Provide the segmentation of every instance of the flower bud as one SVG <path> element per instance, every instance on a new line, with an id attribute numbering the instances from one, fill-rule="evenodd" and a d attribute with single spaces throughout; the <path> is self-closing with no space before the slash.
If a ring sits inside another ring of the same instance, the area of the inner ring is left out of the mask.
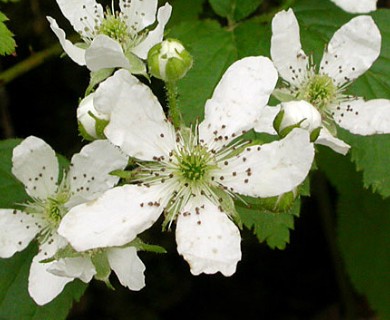
<path id="1" fill-rule="evenodd" d="M 281 108 L 279 113 L 276 117 L 274 121 L 274 127 L 277 132 L 282 136 L 286 136 L 292 129 L 299 127 L 308 131 L 313 135 L 314 141 L 317 137 L 321 126 L 322 120 L 321 116 L 317 109 L 309 103 L 303 100 L 301 101 L 293 101 L 281 103 Z"/>
<path id="2" fill-rule="evenodd" d="M 168 39 L 151 48 L 148 54 L 147 60 L 150 74 L 153 76 L 166 82 L 174 82 L 185 76 L 185 75 L 192 66 L 193 61 L 192 57 L 182 44 L 178 40 L 172 39 Z"/>
<path id="3" fill-rule="evenodd" d="M 98 112 L 95 108 L 93 102 L 94 94 L 92 93 L 81 100 L 81 101 L 77 110 L 77 116 L 79 127 L 79 132 L 86 140 L 91 141 L 97 139 L 104 139 L 104 129 L 109 121 L 109 116 L 105 114 Z"/>

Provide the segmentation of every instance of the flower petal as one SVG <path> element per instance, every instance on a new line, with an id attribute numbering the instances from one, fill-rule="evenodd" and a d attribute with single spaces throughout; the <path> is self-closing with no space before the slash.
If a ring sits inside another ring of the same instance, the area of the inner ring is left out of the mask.
<path id="1" fill-rule="evenodd" d="M 217 206 L 212 203 L 205 197 L 198 198 L 197 200 L 189 202 L 184 208 L 182 213 L 177 217 L 176 235 L 177 249 L 179 254 L 183 256 L 190 266 L 192 274 L 197 275 L 201 273 L 212 274 L 219 272 L 226 276 L 231 276 L 236 270 L 236 265 L 241 259 L 241 250 L 240 246 L 241 238 L 239 231 L 236 225 L 229 219 L 227 215 L 219 210 Z"/>
<path id="2" fill-rule="evenodd" d="M 165 203 L 168 199 L 164 198 L 163 186 L 146 188 L 133 185 L 126 185 L 111 189 L 95 200 L 72 208 L 62 220 L 58 230 L 59 234 L 65 237 L 77 251 L 83 251 L 95 248 L 101 248 L 113 246 L 120 246 L 128 243 L 133 240 L 137 235 L 150 227 L 155 223 L 163 210 Z"/>
<path id="3" fill-rule="evenodd" d="M 276 106 L 268 106 L 264 107 L 260 115 L 256 120 L 254 130 L 257 132 L 261 133 L 265 133 L 273 135 L 277 134 L 273 126 L 273 122 L 277 114 L 279 113 L 280 109 L 280 105 Z"/>
<path id="4" fill-rule="evenodd" d="M 63 14 L 69 21 L 73 27 L 75 31 L 79 33 L 83 37 L 91 38 L 92 33 L 95 29 L 100 23 L 104 15 L 103 12 L 103 7 L 94 0 L 56 0 Z"/>
<path id="5" fill-rule="evenodd" d="M 109 248 L 107 251 L 107 255 L 110 265 L 112 269 L 116 274 L 120 282 L 123 286 L 127 287 L 132 290 L 137 291 L 142 289 L 145 285 L 145 279 L 144 272 L 146 268 L 145 266 L 137 254 L 137 250 L 133 247 L 128 247 L 126 248 Z"/>
<path id="6" fill-rule="evenodd" d="M 128 161 L 128 157 L 124 154 L 116 147 L 106 140 L 97 140 L 85 146 L 84 146 L 80 153 L 76 154 L 72 157 L 71 164 L 68 175 L 70 189 L 72 196 L 68 202 L 66 207 L 70 208 L 76 205 L 87 201 L 92 200 L 108 189 L 113 187 L 119 180 L 118 176 L 110 175 L 111 171 L 124 169 L 127 165 Z"/>
<path id="7" fill-rule="evenodd" d="M 173 127 L 167 120 L 160 104 L 150 89 L 139 81 L 125 70 L 119 70 L 111 77 L 101 84 L 96 92 L 94 101 L 96 109 L 107 114 L 107 105 L 111 105 L 111 121 L 105 129 L 105 134 L 110 141 L 121 148 L 124 152 L 133 157 L 144 160 L 152 160 L 156 157 L 168 156 L 170 151 L 174 149 L 176 137 Z"/>
<path id="8" fill-rule="evenodd" d="M 155 22 L 158 0 L 150 0 L 146 1 L 140 0 L 120 0 L 119 3 L 120 8 L 127 25 L 134 33 L 137 33 Z"/>
<path id="9" fill-rule="evenodd" d="M 54 237 L 40 246 L 40 251 L 33 259 L 30 269 L 28 284 L 28 290 L 30 295 L 38 305 L 43 305 L 51 301 L 60 294 L 67 283 L 71 282 L 74 279 L 70 277 L 61 277 L 54 275 L 48 271 L 52 263 L 52 262 L 47 263 L 39 262 L 53 256 L 58 249 L 64 245 L 63 239 L 62 239 L 57 236 Z"/>
<path id="10" fill-rule="evenodd" d="M 65 258 L 58 261 L 53 261 L 47 269 L 51 273 L 55 275 L 60 277 L 77 278 L 81 280 L 86 283 L 89 283 L 92 279 L 96 272 L 94 265 L 89 257 L 77 257 L 73 258 Z"/>
<path id="11" fill-rule="evenodd" d="M 362 99 L 355 100 L 342 103 L 339 106 L 340 109 L 335 108 L 334 119 L 338 125 L 348 130 L 352 133 L 362 135 L 385 134 L 390 133 L 390 100 L 384 99 L 376 99 L 368 101 Z"/>
<path id="12" fill-rule="evenodd" d="M 40 228 L 34 223 L 38 221 L 32 216 L 18 210 L 8 209 L 0 209 L 0 258 L 9 258 L 15 253 L 21 251 L 27 247 L 29 243 L 33 240 L 38 233 Z"/>
<path id="13" fill-rule="evenodd" d="M 319 136 L 315 142 L 317 144 L 324 145 L 331 148 L 334 151 L 343 155 L 347 154 L 350 148 L 350 146 L 343 141 L 333 136 L 326 128 L 322 127 L 321 131 Z"/>
<path id="14" fill-rule="evenodd" d="M 299 30 L 299 25 L 292 9 L 287 10 L 289 11 L 282 11 L 276 14 L 272 21 L 271 55 L 271 57 L 281 77 L 289 83 L 299 87 L 302 82 L 305 78 L 306 73 L 309 63 L 308 59 L 301 46 Z"/>
<path id="15" fill-rule="evenodd" d="M 373 63 L 379 56 L 381 47 L 381 34 L 373 19 L 369 16 L 359 16 L 354 18 L 337 30 L 330 41 L 324 53 L 320 66 L 320 72 L 328 75 L 334 79 L 336 85 L 340 86 L 357 78 L 370 68 Z"/>
<path id="16" fill-rule="evenodd" d="M 30 136 L 22 141 L 18 146 L 14 148 L 13 152 L 12 163 L 13 161 L 12 173 L 25 185 L 26 191 L 31 197 L 45 199 L 56 191 L 57 187 L 56 185 L 58 178 L 58 162 L 54 150 L 44 141 L 34 136 Z"/>
<path id="17" fill-rule="evenodd" d="M 130 69 L 130 64 L 123 51 L 122 46 L 118 42 L 111 38 L 105 35 L 99 35 L 94 38 L 89 48 L 86 49 L 85 54 L 85 58 L 86 64 L 89 70 L 93 71 L 97 71 L 106 68 L 121 68 Z"/>
<path id="18" fill-rule="evenodd" d="M 172 8 L 167 2 L 164 6 L 159 8 L 157 15 L 157 19 L 158 23 L 155 29 L 149 32 L 144 40 L 138 44 L 138 45 L 131 49 L 133 53 L 142 59 L 146 59 L 149 51 L 155 44 L 159 43 L 163 40 L 164 32 L 165 27 L 171 15 Z"/>
<path id="19" fill-rule="evenodd" d="M 82 66 L 86 65 L 85 58 L 85 49 L 80 48 L 76 46 L 66 39 L 66 35 L 64 31 L 59 27 L 55 19 L 51 18 L 52 17 L 47 17 L 48 20 L 50 24 L 50 27 L 57 37 L 63 49 L 66 53 L 73 61 Z"/>
<path id="20" fill-rule="evenodd" d="M 222 163 L 222 168 L 213 172 L 216 181 L 227 187 L 230 191 L 249 196 L 258 197 L 270 197 L 280 195 L 292 190 L 304 181 L 310 170 L 314 157 L 314 146 L 309 140 L 309 134 L 306 130 L 300 129 L 295 129 L 283 139 L 267 144 L 248 147 L 238 155 Z"/>
<path id="21" fill-rule="evenodd" d="M 330 0 L 340 7 L 345 11 L 351 13 L 367 13 L 373 11 L 375 11 L 377 7 L 377 0 Z"/>
<path id="22" fill-rule="evenodd" d="M 260 118 L 263 108 L 265 107 L 277 81 L 277 72 L 272 63 L 268 58 L 262 57 L 248 57 L 238 61 L 231 65 L 225 73 L 215 89 L 212 98 L 207 101 L 205 107 L 205 119 L 199 126 L 199 135 L 202 140 L 211 147 L 215 146 L 219 148 L 226 145 L 244 132 L 253 128 L 255 124 L 256 120 Z"/>

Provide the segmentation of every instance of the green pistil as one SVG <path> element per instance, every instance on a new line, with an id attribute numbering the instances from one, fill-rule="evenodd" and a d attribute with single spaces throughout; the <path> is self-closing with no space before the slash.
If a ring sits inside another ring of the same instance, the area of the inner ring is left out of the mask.
<path id="1" fill-rule="evenodd" d="M 50 222 L 52 225 L 57 226 L 66 212 L 65 206 L 64 206 L 66 202 L 68 197 L 67 197 L 63 194 L 61 193 L 56 195 L 56 198 L 50 198 L 46 200 L 44 214 Z"/>
<path id="2" fill-rule="evenodd" d="M 184 178 L 187 182 L 197 182 L 202 180 L 213 166 L 213 159 L 211 159 L 209 152 L 200 145 L 196 145 L 191 148 L 190 152 L 183 152 L 177 156 L 178 162 L 178 167 L 179 175 Z"/>
<path id="3" fill-rule="evenodd" d="M 306 100 L 316 107 L 320 112 L 322 111 L 326 112 L 326 107 L 331 103 L 336 100 L 337 96 L 337 88 L 330 77 L 326 75 L 314 75 L 303 85 L 299 92 L 298 97 L 300 99 Z"/>
<path id="4" fill-rule="evenodd" d="M 118 17 L 113 14 L 109 13 L 108 12 L 106 17 L 102 22 L 99 28 L 98 33 L 106 35 L 115 40 L 123 44 L 127 41 L 128 35 L 128 28 L 125 22 Z"/>

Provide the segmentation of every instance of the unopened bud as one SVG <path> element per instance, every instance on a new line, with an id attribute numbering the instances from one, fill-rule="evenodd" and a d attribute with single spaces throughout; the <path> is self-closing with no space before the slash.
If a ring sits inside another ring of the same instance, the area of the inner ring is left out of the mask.
<path id="1" fill-rule="evenodd" d="M 281 108 L 279 113 L 276 117 L 274 121 L 274 128 L 280 135 L 284 137 L 291 131 L 295 128 L 301 128 L 307 130 L 311 134 L 313 134 L 312 141 L 314 141 L 318 136 L 322 121 L 321 115 L 316 108 L 309 103 L 303 100 L 301 101 L 293 101 L 281 103 Z"/>
<path id="2" fill-rule="evenodd" d="M 192 66 L 193 61 L 192 57 L 182 44 L 178 40 L 172 39 L 167 39 L 151 48 L 148 54 L 147 60 L 150 74 L 153 76 L 166 82 L 174 82 L 184 77 L 188 71 Z"/>
<path id="3" fill-rule="evenodd" d="M 104 129 L 109 121 L 109 116 L 105 114 L 98 112 L 95 108 L 93 102 L 93 98 L 94 94 L 93 93 L 82 99 L 77 110 L 77 116 L 79 127 L 79 131 L 83 138 L 89 141 L 97 139 L 104 139 Z"/>

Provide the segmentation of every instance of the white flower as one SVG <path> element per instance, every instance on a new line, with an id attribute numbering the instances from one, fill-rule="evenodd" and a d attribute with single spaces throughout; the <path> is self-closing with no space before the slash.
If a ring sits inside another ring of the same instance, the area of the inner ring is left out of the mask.
<path id="1" fill-rule="evenodd" d="M 390 101 L 382 98 L 365 102 L 362 98 L 345 95 L 344 91 L 351 82 L 368 70 L 379 55 L 381 44 L 381 35 L 373 19 L 368 16 L 359 16 L 354 18 L 338 30 L 331 39 L 325 51 L 318 70 L 312 65 L 301 47 L 298 23 L 292 9 L 288 11 L 282 11 L 275 16 L 272 22 L 271 57 L 280 75 L 286 83 L 286 87 L 275 91 L 275 95 L 282 101 L 297 100 L 304 100 L 310 103 L 318 110 L 322 117 L 322 130 L 316 143 L 327 145 L 337 152 L 344 154 L 348 152 L 349 146 L 337 138 L 336 124 L 355 134 L 366 135 L 390 133 Z"/>
<path id="2" fill-rule="evenodd" d="M 330 0 L 345 11 L 351 13 L 366 13 L 377 10 L 377 0 Z"/>
<path id="3" fill-rule="evenodd" d="M 165 26 L 170 18 L 172 8 L 168 3 L 157 10 L 157 0 L 119 0 L 120 13 L 113 8 L 104 12 L 103 7 L 94 0 L 56 0 L 62 12 L 72 25 L 76 32 L 80 34 L 83 44 L 73 44 L 67 39 L 64 31 L 58 25 L 55 19 L 48 17 L 51 28 L 58 38 L 64 50 L 72 60 L 81 65 L 85 65 L 92 71 L 97 71 L 106 68 L 125 68 L 134 73 L 145 73 L 145 64 L 138 59 L 146 60 L 148 51 L 156 44 L 162 41 Z M 157 26 L 152 30 L 147 29 L 156 22 L 156 11 L 157 13 Z"/>
<path id="4" fill-rule="evenodd" d="M 11 209 L 0 209 L 0 257 L 5 258 L 11 257 L 15 253 L 26 248 L 34 238 L 39 242 L 39 253 L 34 257 L 30 270 L 28 290 L 31 296 L 39 305 L 46 304 L 60 294 L 66 284 L 77 277 L 86 282 L 90 281 L 96 272 L 91 262 L 85 259 L 70 259 L 61 262 L 74 271 L 72 276 L 61 277 L 48 272 L 54 262 L 43 263 L 40 261 L 52 258 L 57 251 L 67 246 L 67 241 L 56 232 L 60 221 L 69 209 L 96 198 L 108 189 L 112 188 L 117 182 L 118 178 L 108 174 L 113 170 L 125 168 L 128 158 L 108 141 L 96 141 L 84 147 L 79 154 L 73 155 L 69 171 L 63 177 L 61 183 L 57 183 L 60 175 L 58 162 L 55 153 L 52 148 L 41 139 L 31 136 L 14 148 L 12 161 L 13 163 L 12 172 L 24 185 L 27 193 L 32 199 L 24 205 L 23 210 Z M 83 236 L 82 232 L 79 236 Z"/>
<path id="5" fill-rule="evenodd" d="M 193 274 L 220 272 L 226 276 L 232 276 L 241 257 L 239 229 L 232 220 L 236 215 L 233 200 L 237 194 L 258 197 L 270 197 L 285 193 L 302 183 L 309 172 L 314 155 L 313 145 L 309 143 L 309 134 L 304 130 L 296 129 L 283 140 L 261 145 L 235 140 L 248 130 L 252 129 L 268 100 L 277 80 L 277 73 L 270 60 L 263 57 L 248 57 L 233 64 L 225 73 L 205 107 L 205 119 L 192 131 L 188 128 L 182 128 L 178 133 L 164 115 L 163 109 L 150 89 L 124 70 L 120 70 L 100 85 L 95 97 L 95 106 L 100 111 L 105 111 L 110 100 L 111 120 L 105 131 L 107 138 L 129 155 L 138 159 L 139 167 L 134 173 L 134 180 L 139 185 L 127 185 L 112 189 L 95 202 L 71 210 L 62 222 L 59 231 L 76 249 L 85 250 L 100 246 L 120 245 L 132 240 L 137 234 L 150 227 L 159 217 L 164 209 L 166 226 L 176 220 L 176 238 L 178 251 L 189 263 Z M 77 233 L 82 230 L 89 234 L 85 238 L 77 237 Z"/>

